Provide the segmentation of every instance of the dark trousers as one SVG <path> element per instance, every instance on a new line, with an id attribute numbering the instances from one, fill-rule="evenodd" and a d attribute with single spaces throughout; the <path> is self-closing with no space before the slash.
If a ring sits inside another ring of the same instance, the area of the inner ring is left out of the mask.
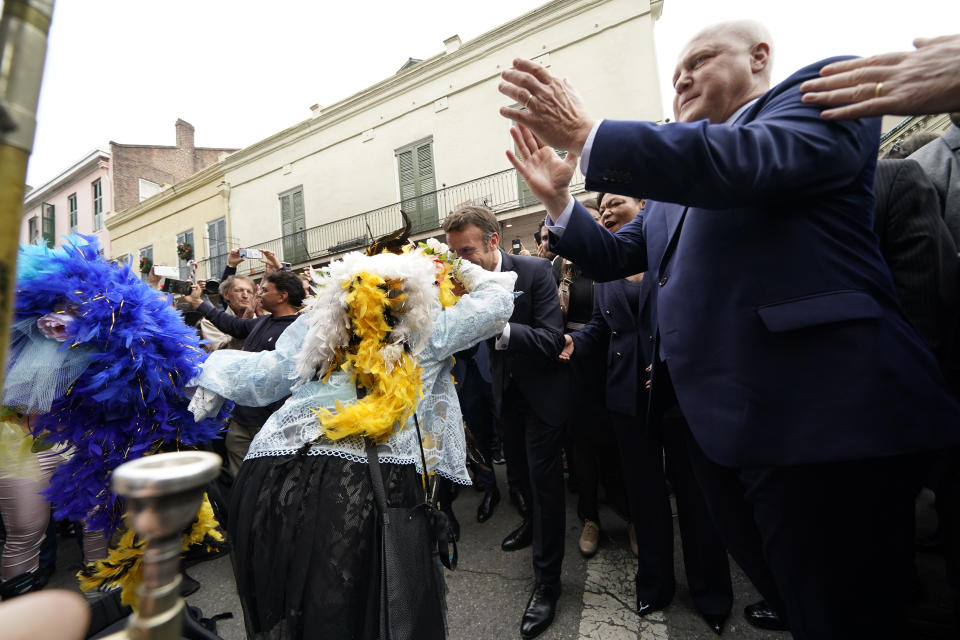
<path id="1" fill-rule="evenodd" d="M 465 378 L 460 393 L 461 411 L 476 448 L 485 461 L 485 466 L 474 465 L 474 486 L 481 491 L 496 490 L 496 482 L 492 459 L 495 435 L 494 426 L 493 403 L 490 383 L 483 380 L 475 364 L 471 360 L 464 374 Z"/>
<path id="2" fill-rule="evenodd" d="M 500 422 L 510 491 L 520 491 L 531 505 L 534 513 L 524 516 L 533 518 L 533 567 L 537 582 L 559 582 L 564 550 L 565 504 L 561 458 L 563 426 L 547 424 L 535 414 L 515 386 L 511 385 L 504 393 Z"/>
<path id="3" fill-rule="evenodd" d="M 641 418 L 610 412 L 612 422 L 618 440 L 627 495 L 636 533 L 638 549 L 638 568 L 636 578 L 637 600 L 658 606 L 665 606 L 673 599 L 675 588 L 672 514 L 665 478 L 670 478 L 676 499 L 685 570 L 692 598 L 698 610 L 704 615 L 714 617 L 727 616 L 732 608 L 733 596 L 726 549 L 714 527 L 705 501 L 694 476 L 687 454 L 683 418 L 678 416 L 666 419 L 658 428 L 649 428 Z"/>
<path id="4" fill-rule="evenodd" d="M 689 431 L 687 437 L 692 465 L 703 490 L 715 522 L 730 551 L 764 597 L 787 616 L 794 639 L 905 639 L 903 614 L 910 584 L 913 530 L 913 493 L 917 463 L 913 456 L 904 456 L 778 467 L 733 469 L 710 462 Z"/>

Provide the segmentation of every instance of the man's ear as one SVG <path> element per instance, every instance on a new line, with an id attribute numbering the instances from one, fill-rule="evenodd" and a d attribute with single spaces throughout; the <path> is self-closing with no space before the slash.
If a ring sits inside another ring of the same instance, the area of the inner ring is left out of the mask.
<path id="1" fill-rule="evenodd" d="M 493 250 L 497 250 L 499 247 L 499 232 L 494 232 L 491 237 L 490 242 L 490 246 Z"/>
<path id="2" fill-rule="evenodd" d="M 764 42 L 756 43 L 750 50 L 751 58 L 751 69 L 753 73 L 759 73 L 767 69 L 770 62 L 770 47 L 768 43 Z"/>

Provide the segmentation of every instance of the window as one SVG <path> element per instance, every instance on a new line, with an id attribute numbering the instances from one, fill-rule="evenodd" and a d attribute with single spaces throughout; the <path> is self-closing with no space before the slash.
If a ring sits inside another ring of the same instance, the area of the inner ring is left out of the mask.
<path id="1" fill-rule="evenodd" d="M 77 194 L 75 193 L 68 196 L 68 205 L 69 215 L 70 233 L 76 233 L 78 229 L 78 217 Z"/>
<path id="2" fill-rule="evenodd" d="M 41 230 L 43 240 L 47 247 L 54 248 L 56 236 L 55 231 L 55 209 L 54 205 L 46 203 L 42 203 L 41 208 L 42 213 Z"/>
<path id="3" fill-rule="evenodd" d="M 102 214 L 103 210 L 102 205 L 102 191 L 101 180 L 99 179 L 92 183 L 93 207 L 93 231 L 96 232 L 102 230 Z"/>
<path id="4" fill-rule="evenodd" d="M 153 262 L 153 254 L 152 245 L 143 248 L 139 250 L 140 261 L 146 260 L 152 268 Z M 149 268 L 146 273 L 142 272 L 142 267 L 139 262 L 136 269 L 140 274 L 140 279 L 147 282 L 149 275 Z"/>
<path id="5" fill-rule="evenodd" d="M 38 243 L 39 239 L 39 220 L 37 216 L 32 216 L 28 221 L 28 244 L 34 244 Z"/>
<path id="6" fill-rule="evenodd" d="M 226 237 L 225 218 L 221 218 L 207 224 L 208 254 L 210 257 L 210 262 L 209 279 L 220 279 L 226 264 L 226 260 L 228 251 Z"/>
<path id="7" fill-rule="evenodd" d="M 180 280 L 189 280 L 191 275 L 191 268 L 189 263 L 189 259 L 185 260 L 179 257 L 179 247 L 182 245 L 189 245 L 195 258 L 194 243 L 194 237 L 193 230 L 189 230 L 177 235 L 178 261 L 180 276 Z"/>
<path id="8" fill-rule="evenodd" d="M 283 260 L 294 264 L 309 260 L 305 229 L 305 212 L 302 185 L 279 195 L 283 241 Z"/>
<path id="9" fill-rule="evenodd" d="M 138 183 L 139 191 L 139 201 L 141 202 L 158 193 L 163 189 L 161 185 L 139 177 Z"/>
<path id="10" fill-rule="evenodd" d="M 438 214 L 432 145 L 432 139 L 427 139 L 407 146 L 396 151 L 400 192 L 401 208 L 408 216 L 412 223 L 412 233 L 433 229 L 438 226 Z"/>

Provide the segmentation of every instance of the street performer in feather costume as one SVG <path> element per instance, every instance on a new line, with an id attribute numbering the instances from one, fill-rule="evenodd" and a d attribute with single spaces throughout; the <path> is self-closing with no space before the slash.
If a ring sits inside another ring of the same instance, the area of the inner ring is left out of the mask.
<path id="1" fill-rule="evenodd" d="M 197 447 L 210 442 L 221 430 L 230 405 L 195 423 L 183 394 L 185 383 L 198 374 L 205 355 L 194 332 L 171 306 L 168 298 L 149 288 L 125 265 L 112 264 L 98 257 L 98 245 L 93 237 L 70 237 L 64 247 L 22 246 L 18 257 L 15 314 L 3 400 L 4 408 L 23 417 L 36 448 L 58 446 L 66 459 L 54 469 L 44 496 L 54 505 L 55 518 L 79 521 L 86 531 L 99 532 L 113 541 L 107 559 L 87 566 L 80 572 L 81 588 L 88 589 L 109 584 L 123 585 L 123 602 L 133 605 L 142 544 L 130 530 L 124 531 L 122 500 L 110 490 L 110 473 L 123 462 L 159 452 Z M 185 534 L 185 544 L 201 543 L 214 548 L 223 542 L 207 500 L 191 530 Z"/>
<path id="2" fill-rule="evenodd" d="M 378 606 L 382 562 L 369 455 L 378 461 L 389 507 L 412 508 L 423 503 L 426 480 L 438 476 L 469 485 L 462 420 L 451 374 L 452 354 L 500 332 L 513 311 L 513 273 L 492 273 L 457 259 L 441 244 L 432 240 L 418 248 L 406 247 L 402 253 L 350 254 L 322 269 L 314 282 L 319 291 L 299 319 L 284 332 L 273 352 L 217 351 L 205 362 L 191 406 L 200 418 L 215 410 L 222 397 L 247 405 L 263 405 L 292 394 L 255 437 L 239 473 L 232 495 L 230 526 L 234 567 L 249 638 L 387 638 Z M 418 640 L 444 639 L 443 580 L 435 562 L 419 590 L 436 595 L 409 617 L 428 621 Z"/>

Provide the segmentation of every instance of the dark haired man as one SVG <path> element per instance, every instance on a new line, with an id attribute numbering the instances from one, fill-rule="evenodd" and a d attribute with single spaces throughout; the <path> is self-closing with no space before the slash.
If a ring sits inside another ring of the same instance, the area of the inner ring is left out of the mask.
<path id="1" fill-rule="evenodd" d="M 514 290 L 523 293 L 515 299 L 514 312 L 501 335 L 488 341 L 494 410 L 500 421 L 511 496 L 525 515 L 520 527 L 503 539 L 502 548 L 508 551 L 519 549 L 533 543 L 535 586 L 522 618 L 521 635 L 525 638 L 536 637 L 552 623 L 560 590 L 560 576 L 564 547 L 565 506 L 560 452 L 566 411 L 566 401 L 544 401 L 543 391 L 561 384 L 563 371 L 555 362 L 563 346 L 563 317 L 549 262 L 541 258 L 508 254 L 499 248 L 499 223 L 491 210 L 478 206 L 464 206 L 451 213 L 443 223 L 448 245 L 461 257 L 490 271 L 515 271 L 518 275 Z"/>
<path id="2" fill-rule="evenodd" d="M 197 309 L 220 330 L 236 338 L 244 340 L 243 351 L 254 352 L 274 350 L 276 342 L 285 329 L 297 318 L 297 314 L 304 297 L 304 288 L 298 276 L 286 270 L 267 274 L 261 284 L 258 294 L 262 308 L 269 313 L 258 318 L 244 319 L 228 314 L 201 299 L 201 291 L 198 285 L 194 286 L 190 296 L 183 299 Z M 236 406 L 228 423 L 226 443 L 230 471 L 235 477 L 252 440 L 270 415 L 284 403 L 285 398 L 265 407 L 254 407 Z"/>

